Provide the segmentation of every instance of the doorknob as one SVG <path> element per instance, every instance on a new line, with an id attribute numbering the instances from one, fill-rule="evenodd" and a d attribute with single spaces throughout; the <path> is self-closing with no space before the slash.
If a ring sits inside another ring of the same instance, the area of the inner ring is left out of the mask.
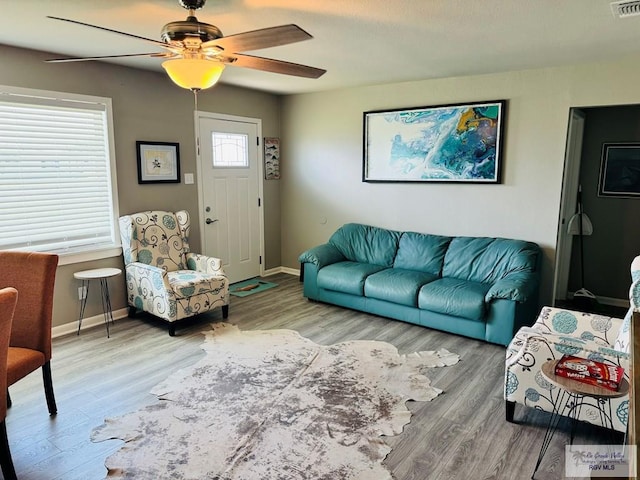
<path id="1" fill-rule="evenodd" d="M 218 219 L 213 219 L 213 220 L 209 218 L 206 218 L 205 223 L 207 224 L 211 224 L 218 221 Z"/>

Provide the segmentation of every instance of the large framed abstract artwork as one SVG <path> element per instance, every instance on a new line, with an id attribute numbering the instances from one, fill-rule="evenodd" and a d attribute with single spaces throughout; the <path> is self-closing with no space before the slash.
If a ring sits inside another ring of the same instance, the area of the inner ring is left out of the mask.
<path id="1" fill-rule="evenodd" d="M 599 183 L 599 196 L 624 197 L 640 197 L 640 143 L 604 143 L 602 150 L 602 158 Z"/>
<path id="2" fill-rule="evenodd" d="M 363 182 L 452 182 L 501 183 L 501 162 L 506 106 L 506 100 L 391 110 L 364 112 L 364 145 Z"/>

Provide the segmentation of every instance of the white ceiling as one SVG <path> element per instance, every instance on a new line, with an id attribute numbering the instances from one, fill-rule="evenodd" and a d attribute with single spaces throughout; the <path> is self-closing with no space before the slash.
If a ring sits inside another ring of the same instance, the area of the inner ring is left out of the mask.
<path id="1" fill-rule="evenodd" d="M 326 69 L 327 73 L 319 79 L 305 79 L 235 67 L 226 68 L 221 82 L 282 94 L 318 91 L 346 87 L 527 69 L 604 60 L 640 52 L 640 16 L 616 20 L 606 0 L 239 0 L 209 0 L 204 8 L 196 12 L 198 20 L 216 25 L 226 35 L 294 22 L 314 36 L 313 40 L 249 53 Z M 45 18 L 52 15 L 98 25 L 158 40 L 162 26 L 171 21 L 185 20 L 187 13 L 175 0 L 0 0 L 0 43 L 50 52 L 55 56 L 89 56 L 156 52 L 158 48 L 148 42 Z M 122 65 L 162 71 L 159 59 L 143 58 L 117 60 Z M 52 68 L 64 68 L 64 64 L 52 64 Z"/>

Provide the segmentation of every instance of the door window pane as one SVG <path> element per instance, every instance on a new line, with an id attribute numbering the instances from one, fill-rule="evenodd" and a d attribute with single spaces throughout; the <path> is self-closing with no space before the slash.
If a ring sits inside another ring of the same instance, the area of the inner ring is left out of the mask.
<path id="1" fill-rule="evenodd" d="M 248 149 L 248 136 L 244 134 L 212 132 L 213 167 L 232 168 L 249 168 Z"/>

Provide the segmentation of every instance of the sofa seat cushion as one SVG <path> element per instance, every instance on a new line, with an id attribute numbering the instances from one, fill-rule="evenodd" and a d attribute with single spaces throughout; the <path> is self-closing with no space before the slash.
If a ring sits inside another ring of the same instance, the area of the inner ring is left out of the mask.
<path id="1" fill-rule="evenodd" d="M 214 275 L 198 271 L 190 270 L 178 270 L 167 274 L 169 284 L 177 299 L 188 298 L 197 294 L 207 293 L 218 294 L 224 290 L 227 280 L 225 276 Z"/>
<path id="2" fill-rule="evenodd" d="M 422 309 L 453 316 L 474 320 L 482 321 L 485 316 L 485 296 L 491 285 L 481 283 L 452 278 L 441 278 L 425 285 L 421 288 L 418 297 L 418 307 Z"/>
<path id="3" fill-rule="evenodd" d="M 364 292 L 365 296 L 408 306 L 413 307 L 417 307 L 418 301 L 418 293 L 423 285 L 438 279 L 437 275 L 424 272 L 395 268 L 391 268 L 380 271 L 369 276 L 365 282 Z"/>
<path id="4" fill-rule="evenodd" d="M 364 287 L 366 278 L 370 275 L 385 269 L 383 266 L 347 261 L 330 264 L 318 271 L 317 282 L 319 288 L 341 292 L 360 296 L 364 295 Z"/>

